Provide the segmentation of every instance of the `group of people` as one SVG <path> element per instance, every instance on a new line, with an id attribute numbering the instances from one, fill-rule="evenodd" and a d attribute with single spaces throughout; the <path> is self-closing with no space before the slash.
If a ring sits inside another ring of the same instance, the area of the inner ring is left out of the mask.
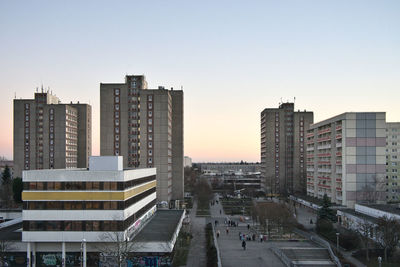
<path id="1" fill-rule="evenodd" d="M 238 222 L 232 221 L 234 220 L 229 220 L 225 219 L 224 223 L 226 223 L 224 224 L 232 227 L 237 227 L 238 226 Z"/>

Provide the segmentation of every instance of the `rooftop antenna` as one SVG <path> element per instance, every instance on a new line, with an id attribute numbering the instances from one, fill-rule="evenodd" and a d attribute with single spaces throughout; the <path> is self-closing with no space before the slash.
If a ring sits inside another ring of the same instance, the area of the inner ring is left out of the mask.
<path id="1" fill-rule="evenodd" d="M 294 97 L 294 98 L 294 102 L 293 102 L 295 105 L 296 97 Z"/>
<path id="2" fill-rule="evenodd" d="M 17 98 L 16 93 L 15 91 L 14 95 L 14 99 L 16 99 Z"/>
<path id="3" fill-rule="evenodd" d="M 43 94 L 43 82 L 41 85 L 41 91 Z"/>

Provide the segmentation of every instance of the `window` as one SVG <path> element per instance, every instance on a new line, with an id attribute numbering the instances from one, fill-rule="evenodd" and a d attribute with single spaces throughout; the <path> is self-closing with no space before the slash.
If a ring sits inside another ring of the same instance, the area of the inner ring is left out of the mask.
<path id="1" fill-rule="evenodd" d="M 119 89 L 114 89 L 115 95 L 119 95 L 120 92 Z"/>
<path id="2" fill-rule="evenodd" d="M 115 104 L 115 110 L 117 110 L 118 112 L 119 108 L 119 104 Z"/>

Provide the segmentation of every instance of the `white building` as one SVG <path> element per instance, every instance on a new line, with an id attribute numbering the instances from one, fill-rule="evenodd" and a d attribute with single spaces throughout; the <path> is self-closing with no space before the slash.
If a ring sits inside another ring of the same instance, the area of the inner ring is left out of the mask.
<path id="1" fill-rule="evenodd" d="M 186 156 L 184 158 L 184 165 L 185 169 L 187 167 L 192 167 L 192 159 L 190 157 Z"/>
<path id="2" fill-rule="evenodd" d="M 122 157 L 114 156 L 107 157 L 90 157 L 89 169 L 49 170 L 41 170 L 23 171 L 23 177 L 24 189 L 22 197 L 24 202 L 22 242 L 27 242 L 28 262 L 36 258 L 35 254 L 39 252 L 61 252 L 62 261 L 66 261 L 66 252 L 80 252 L 82 244 L 88 252 L 98 252 L 98 245 L 110 242 L 117 242 L 116 238 L 127 240 L 132 239 L 138 231 L 144 224 L 156 211 L 156 168 L 128 170 L 122 170 Z"/>
<path id="3" fill-rule="evenodd" d="M 353 208 L 356 203 L 384 203 L 386 199 L 385 185 L 386 167 L 385 153 L 386 141 L 385 129 L 386 129 L 385 112 L 360 113 L 351 112 L 342 114 L 311 125 L 307 135 L 307 195 L 320 198 L 326 194 L 332 202 Z"/>

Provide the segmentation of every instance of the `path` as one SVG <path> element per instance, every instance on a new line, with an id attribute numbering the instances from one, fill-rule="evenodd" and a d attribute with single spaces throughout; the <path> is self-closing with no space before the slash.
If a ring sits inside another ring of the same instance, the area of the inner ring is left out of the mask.
<path id="1" fill-rule="evenodd" d="M 206 266 L 206 244 L 205 235 L 206 217 L 196 217 L 197 203 L 197 199 L 194 199 L 193 207 L 190 212 L 191 232 L 193 239 L 192 239 L 188 255 L 187 262 L 186 266 L 195 267 L 201 267 Z"/>

